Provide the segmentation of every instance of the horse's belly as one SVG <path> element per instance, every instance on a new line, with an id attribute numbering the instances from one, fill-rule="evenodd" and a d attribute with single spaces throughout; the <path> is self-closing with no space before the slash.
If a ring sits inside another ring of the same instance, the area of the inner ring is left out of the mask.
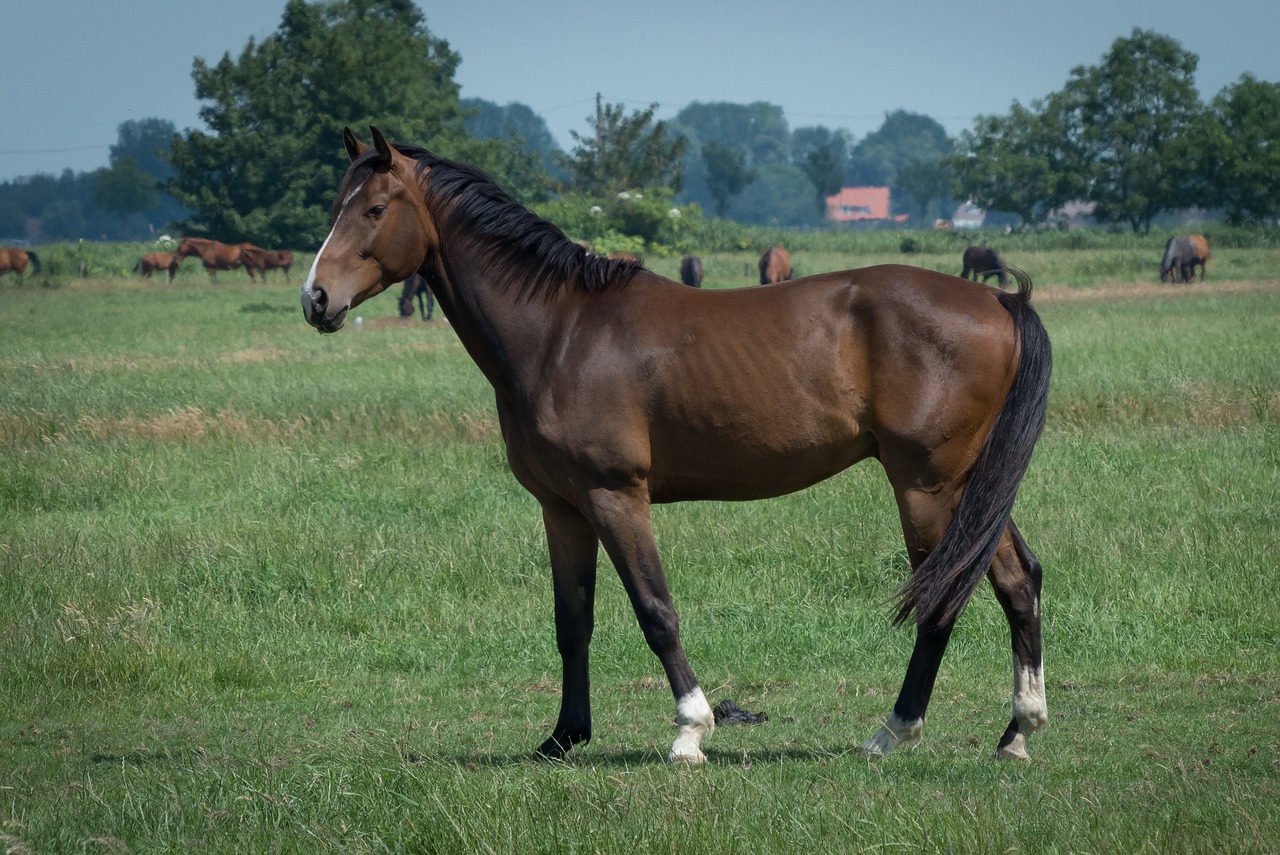
<path id="1" fill-rule="evenodd" d="M 651 501 L 658 503 L 692 500 L 755 500 L 793 493 L 829 478 L 875 452 L 875 438 L 851 428 L 822 438 L 801 432 L 786 436 L 761 437 L 757 432 L 745 438 L 723 435 L 716 441 L 708 441 L 703 437 L 687 437 L 683 443 L 678 436 L 653 443 L 648 479 Z"/>

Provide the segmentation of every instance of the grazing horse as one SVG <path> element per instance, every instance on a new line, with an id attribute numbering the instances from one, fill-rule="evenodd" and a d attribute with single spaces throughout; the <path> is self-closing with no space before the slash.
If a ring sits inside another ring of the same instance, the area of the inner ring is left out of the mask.
<path id="1" fill-rule="evenodd" d="M 999 284 L 1003 287 L 1008 284 L 1007 271 L 1007 266 L 1000 253 L 995 250 L 982 246 L 970 245 L 963 254 L 963 266 L 961 278 L 977 281 L 980 274 L 984 283 L 988 281 L 991 276 L 997 276 Z"/>
<path id="2" fill-rule="evenodd" d="M 143 278 L 150 278 L 156 270 L 167 270 L 167 281 L 171 283 L 179 266 L 179 262 L 174 253 L 164 252 L 166 253 L 148 253 L 143 255 L 135 265 L 134 272 L 140 272 Z"/>
<path id="3" fill-rule="evenodd" d="M 762 255 L 759 261 L 760 284 L 773 284 L 792 279 L 792 273 L 788 250 L 781 246 L 773 246 L 766 250 Z"/>
<path id="4" fill-rule="evenodd" d="M 563 685 L 558 720 L 537 753 L 555 759 L 592 737 L 588 663 L 600 545 L 613 564 L 674 696 L 678 731 L 669 756 L 676 762 L 702 762 L 701 742 L 714 728 L 714 715 L 686 657 L 651 523 L 651 505 L 682 500 L 759 500 L 804 489 L 868 457 L 881 462 L 896 499 L 912 573 L 898 593 L 896 621 L 915 620 L 916 642 L 894 710 L 861 750 L 874 756 L 919 743 L 926 709 L 954 623 L 985 575 L 1011 626 L 1014 680 L 1012 718 L 996 745 L 999 757 L 1025 758 L 1027 736 L 1047 721 L 1041 646 L 1041 567 L 1011 519 L 1011 509 L 1046 414 L 1051 358 L 1048 337 L 1030 302 L 1031 279 L 1017 270 L 1018 291 L 1009 293 L 913 266 L 889 265 L 812 276 L 781 286 L 694 290 L 634 264 L 590 254 L 499 189 L 481 170 L 408 145 L 391 145 L 375 127 L 370 147 L 343 130 L 351 163 L 336 194 L 331 227 L 299 294 L 305 320 L 323 334 L 339 331 L 353 308 L 415 272 L 424 276 L 465 348 L 493 386 L 507 459 L 516 479 L 539 502 L 548 542 Z M 316 519 L 316 539 L 325 539 L 324 520 Z"/>
<path id="5" fill-rule="evenodd" d="M 1190 282 L 1194 280 L 1195 266 L 1200 265 L 1200 282 L 1204 281 L 1205 268 L 1210 256 L 1207 240 L 1201 235 L 1173 236 L 1167 241 L 1161 264 L 1160 282 Z"/>
<path id="6" fill-rule="evenodd" d="M 175 260 L 179 263 L 187 257 L 193 255 L 198 256 L 212 281 L 216 271 L 227 271 L 243 266 L 252 281 L 256 281 L 253 254 L 257 248 L 252 245 L 230 245 L 204 238 L 187 237 L 182 239 L 177 250 L 174 254 Z M 251 251 L 246 255 L 245 246 Z"/>
<path id="7" fill-rule="evenodd" d="M 266 250 L 247 243 L 240 244 L 246 267 L 252 267 L 266 282 L 266 274 L 268 270 L 281 269 L 287 281 L 289 277 L 289 271 L 293 262 L 293 254 L 286 250 Z"/>
<path id="8" fill-rule="evenodd" d="M 404 280 L 402 293 L 399 302 L 399 313 L 402 318 L 408 318 L 413 314 L 415 297 L 422 319 L 426 321 L 432 320 L 434 308 L 434 297 L 426 281 L 421 275 L 413 273 Z"/>
<path id="9" fill-rule="evenodd" d="M 30 262 L 34 274 L 41 273 L 41 263 L 37 254 L 33 251 L 15 247 L 0 249 L 0 275 L 14 271 L 21 281 Z"/>
<path id="10" fill-rule="evenodd" d="M 683 258 L 680 267 L 680 276 L 681 280 L 685 285 L 697 288 L 701 287 L 703 279 L 703 266 L 701 261 L 698 257 L 690 255 Z"/>

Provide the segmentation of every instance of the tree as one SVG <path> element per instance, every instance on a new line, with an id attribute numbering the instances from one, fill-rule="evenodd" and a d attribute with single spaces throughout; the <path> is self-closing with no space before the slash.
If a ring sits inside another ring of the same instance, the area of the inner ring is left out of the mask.
<path id="1" fill-rule="evenodd" d="M 768 164 L 780 164 L 790 162 L 791 138 L 789 127 L 781 107 L 765 102 L 757 102 L 745 105 L 720 102 L 712 103 L 693 102 L 679 112 L 673 121 L 676 125 L 696 138 L 699 143 L 715 140 L 733 149 L 742 149 L 747 152 L 746 165 L 752 167 Z"/>
<path id="2" fill-rule="evenodd" d="M 903 193 L 914 202 L 920 220 L 927 222 L 930 218 L 930 206 L 936 203 L 940 205 L 950 197 L 951 172 L 945 158 L 928 162 L 915 161 L 907 164 L 899 169 L 895 184 Z"/>
<path id="3" fill-rule="evenodd" d="M 169 186 L 211 236 L 230 242 L 244 241 L 297 248 L 318 246 L 327 231 L 331 199 L 346 164 L 340 128 L 377 124 L 390 139 L 427 144 L 440 154 L 473 161 L 488 169 L 494 146 L 479 146 L 466 135 L 456 81 L 457 55 L 426 29 L 422 13 L 413 0 L 287 0 L 278 30 L 258 43 L 252 38 L 235 61 L 227 54 L 213 66 L 197 58 L 192 74 L 207 131 L 191 131 L 173 141 L 172 160 L 176 173 Z M 495 168 L 492 176 L 502 184 L 504 176 Z"/>
<path id="4" fill-rule="evenodd" d="M 1192 148 L 1198 152 L 1201 159 L 1201 204 L 1223 208 L 1229 223 L 1236 224 L 1259 222 L 1280 215 L 1280 83 L 1263 82 L 1246 73 L 1235 83 L 1223 89 L 1213 100 L 1206 120 L 1198 128 Z"/>
<path id="5" fill-rule="evenodd" d="M 477 98 L 466 98 L 461 101 L 466 129 L 476 140 L 483 141 L 494 140 L 499 141 L 504 149 L 514 146 L 522 152 L 533 155 L 543 171 L 550 172 L 558 170 L 555 156 L 560 150 L 544 119 L 525 104 L 514 102 L 503 105 Z M 508 151 L 504 156 L 511 157 L 513 153 Z M 504 188 L 512 191 L 504 184 Z"/>
<path id="6" fill-rule="evenodd" d="M 813 204 L 813 186 L 799 167 L 788 164 L 768 164 L 757 168 L 757 177 L 732 203 L 728 213 L 731 218 L 741 222 L 771 226 L 817 226 L 822 221 Z"/>
<path id="7" fill-rule="evenodd" d="M 793 163 L 803 168 L 805 161 L 814 150 L 821 148 L 828 148 L 839 162 L 843 171 L 847 165 L 853 144 L 850 133 L 842 129 L 832 130 L 823 125 L 796 128 L 792 134 L 791 149 Z"/>
<path id="8" fill-rule="evenodd" d="M 1060 123 L 1066 112 L 1060 109 L 1046 109 L 1043 102 L 1036 102 L 1029 108 L 1014 101 L 1008 116 L 979 116 L 972 130 L 961 132 L 956 154 L 945 159 L 946 166 L 956 175 L 955 185 L 957 194 L 986 209 L 1015 213 L 1027 224 L 1040 222 L 1050 210 L 1082 196 L 1085 191 L 1081 165 L 1073 161 L 1074 148 L 1063 143 L 1071 134 Z"/>
<path id="9" fill-rule="evenodd" d="M 123 224 L 131 214 L 138 214 L 155 207 L 159 196 L 155 178 L 143 170 L 131 156 L 117 159 L 110 167 L 98 170 L 95 175 L 96 203 L 99 208 L 117 213 Z"/>
<path id="10" fill-rule="evenodd" d="M 568 155 L 559 155 L 560 164 L 569 173 L 571 186 L 579 193 L 601 195 L 657 186 L 679 191 L 682 180 L 681 159 L 687 143 L 683 137 L 670 138 L 664 121 L 652 122 L 657 104 L 626 116 L 623 104 L 605 105 L 597 94 L 592 136 L 584 137 L 573 131 L 569 132 L 577 144 Z"/>
<path id="11" fill-rule="evenodd" d="M 1100 222 L 1126 222 L 1136 232 L 1149 230 L 1152 219 L 1161 211 L 1193 204 L 1191 188 L 1195 165 L 1186 158 L 1187 137 L 1202 110 L 1193 79 L 1199 59 L 1170 37 L 1135 28 L 1129 38 L 1117 38 L 1098 66 L 1074 68 L 1063 92 L 1049 102 L 1061 114 L 1054 119 L 1079 134 L 1065 143 L 1075 149 L 1070 158 L 1082 168 L 1088 199 L 1096 203 L 1094 215 Z"/>
<path id="12" fill-rule="evenodd" d="M 838 193 L 843 185 L 843 177 L 844 163 L 831 145 L 823 145 L 809 151 L 805 157 L 802 166 L 803 171 L 812 183 L 816 191 L 815 196 L 816 206 L 819 213 L 825 216 L 827 197 Z"/>
<path id="13" fill-rule="evenodd" d="M 888 114 L 880 127 L 856 144 L 850 153 L 845 176 L 846 183 L 851 185 L 872 186 L 892 185 L 900 168 L 911 162 L 929 162 L 952 153 L 952 145 L 945 130 L 936 120 L 924 115 L 898 110 Z"/>
<path id="14" fill-rule="evenodd" d="M 172 141 L 176 134 L 176 126 L 170 121 L 158 118 L 145 118 L 137 120 L 127 120 L 118 126 L 118 142 L 110 147 L 109 160 L 113 164 L 124 158 L 132 158 L 141 170 L 153 176 L 160 182 L 172 177 L 174 170 L 168 159 Z"/>
<path id="15" fill-rule="evenodd" d="M 723 217 L 728 209 L 732 199 L 755 180 L 756 171 L 746 166 L 747 152 L 741 148 L 733 148 L 716 140 L 710 140 L 702 145 L 702 158 L 706 172 L 706 182 L 715 202 L 715 209 L 717 216 Z"/>

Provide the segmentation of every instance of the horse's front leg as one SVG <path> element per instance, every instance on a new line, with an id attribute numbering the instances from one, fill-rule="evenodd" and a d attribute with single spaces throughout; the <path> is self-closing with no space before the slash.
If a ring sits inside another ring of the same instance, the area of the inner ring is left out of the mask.
<path id="1" fill-rule="evenodd" d="M 702 740 L 714 730 L 713 713 L 694 675 L 680 641 L 678 622 L 652 531 L 647 493 L 640 489 L 629 491 L 595 491 L 592 496 L 592 513 L 597 532 L 624 585 L 647 643 L 661 663 L 675 699 L 678 732 L 668 759 L 678 763 L 701 763 L 706 759 L 701 749 Z"/>
<path id="2" fill-rule="evenodd" d="M 589 522 L 573 508 L 557 504 L 543 503 L 543 514 L 553 575 L 555 620 L 558 649 L 562 660 L 562 696 L 560 713 L 552 733 L 536 751 L 546 758 L 561 759 L 576 744 L 583 744 L 591 740 L 591 716 L 589 692 L 589 649 L 594 623 L 593 613 L 597 566 L 598 540 Z"/>

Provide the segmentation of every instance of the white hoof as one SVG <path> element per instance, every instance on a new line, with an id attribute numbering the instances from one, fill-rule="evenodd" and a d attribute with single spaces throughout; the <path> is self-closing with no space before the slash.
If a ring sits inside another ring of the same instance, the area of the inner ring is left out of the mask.
<path id="1" fill-rule="evenodd" d="M 884 756 L 899 748 L 908 749 L 919 745 L 922 740 L 922 731 L 923 721 L 904 722 L 895 714 L 891 714 L 884 725 L 869 739 L 860 746 L 859 752 L 868 756 Z"/>
<path id="2" fill-rule="evenodd" d="M 1011 760 L 1026 761 L 1030 759 L 1026 748 L 1026 735 L 1020 732 L 1017 733 L 1009 744 L 998 748 L 995 754 L 995 758 L 999 760 Z"/>
<path id="3" fill-rule="evenodd" d="M 677 721 L 679 732 L 669 755 L 669 761 L 674 764 L 697 765 L 705 762 L 706 758 L 700 747 L 703 739 L 713 731 L 715 726 L 713 713 L 701 689 L 695 689 L 677 702 Z"/>
<path id="4" fill-rule="evenodd" d="M 691 766 L 704 764 L 706 760 L 706 756 L 701 750 L 695 749 L 694 753 L 686 753 L 673 746 L 668 758 L 669 762 L 674 765 L 687 765 Z"/>

